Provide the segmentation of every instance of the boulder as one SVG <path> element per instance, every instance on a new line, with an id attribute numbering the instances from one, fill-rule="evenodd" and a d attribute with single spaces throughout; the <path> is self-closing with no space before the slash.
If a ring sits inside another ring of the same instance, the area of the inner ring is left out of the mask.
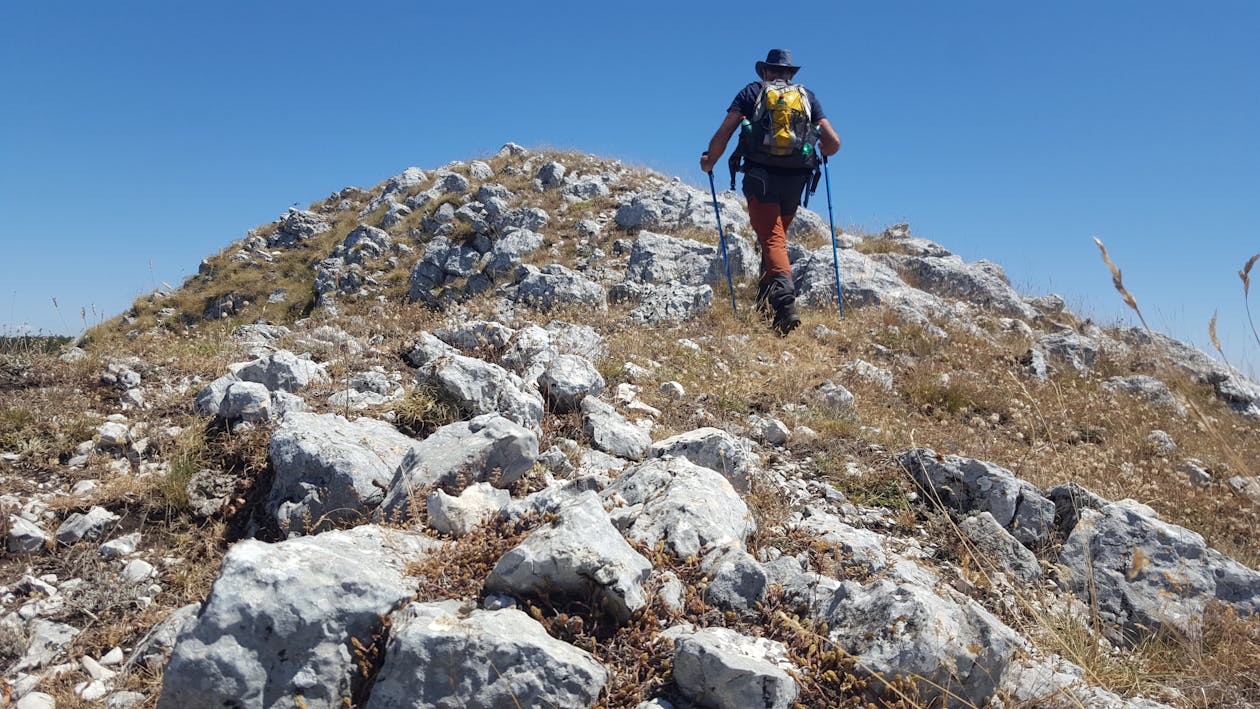
<path id="1" fill-rule="evenodd" d="M 1041 578 L 1042 572 L 1036 556 L 996 522 L 991 513 L 985 511 L 968 517 L 960 522 L 958 526 L 971 543 L 978 561 L 988 570 L 1002 571 L 1026 584 L 1030 584 Z"/>
<path id="2" fill-rule="evenodd" d="M 602 310 L 607 308 L 607 294 L 602 286 L 559 264 L 552 264 L 541 269 L 531 266 L 521 267 L 515 288 L 513 300 L 544 312 L 549 312 L 559 307 L 587 307 Z"/>
<path id="3" fill-rule="evenodd" d="M 616 211 L 615 220 L 618 226 L 626 230 L 639 229 L 674 231 L 689 227 L 717 231 L 717 220 L 714 210 L 713 200 L 709 192 L 678 182 L 672 182 L 658 189 L 641 192 L 634 195 Z M 720 206 L 722 223 L 725 229 L 742 230 L 750 227 L 745 205 L 742 199 L 733 192 L 722 192 L 717 199 Z"/>
<path id="4" fill-rule="evenodd" d="M 835 263 L 838 258 L 841 277 L 841 287 L 845 308 L 871 306 L 904 307 L 914 312 L 925 314 L 945 311 L 945 304 L 938 297 L 907 285 L 893 269 L 853 249 L 839 249 L 833 256 L 833 246 L 827 245 L 804 254 L 793 260 L 793 273 L 797 295 L 797 305 L 836 308 L 836 284 Z"/>
<path id="5" fill-rule="evenodd" d="M 322 366 L 308 359 L 303 359 L 286 350 L 279 350 L 271 354 L 248 363 L 235 372 L 236 377 L 242 381 L 262 383 L 270 391 L 281 390 L 292 393 L 299 392 L 313 384 L 326 383 L 331 380 Z"/>
<path id="6" fill-rule="evenodd" d="M 800 689 L 789 672 L 795 674 L 800 671 L 787 659 L 787 648 L 777 641 L 746 636 L 728 628 L 712 627 L 689 632 L 667 633 L 676 636 L 674 656 L 674 680 L 680 691 L 689 699 L 701 706 L 719 709 L 787 709 L 794 704 Z"/>
<path id="7" fill-rule="evenodd" d="M 856 400 L 854 395 L 845 387 L 830 380 L 826 380 L 812 392 L 812 398 L 818 403 L 825 407 L 838 412 L 851 412 L 855 409 Z"/>
<path id="8" fill-rule="evenodd" d="M 1039 339 L 1034 346 L 1034 349 L 1041 352 L 1047 360 L 1055 363 L 1064 364 L 1079 372 L 1086 372 L 1095 366 L 1101 349 L 1100 343 L 1094 339 L 1073 331 L 1066 331 L 1045 336 Z"/>
<path id="9" fill-rule="evenodd" d="M 753 450 L 755 443 L 713 427 L 703 427 L 662 440 L 653 444 L 651 448 L 651 457 L 664 457 L 673 456 L 682 457 L 696 464 L 719 472 L 738 492 L 745 493 L 749 491 L 752 479 L 761 469 L 761 458 Z"/>
<path id="10" fill-rule="evenodd" d="M 92 506 L 87 513 L 72 512 L 58 528 L 54 535 L 58 543 L 66 545 L 71 545 L 86 539 L 96 539 L 111 525 L 119 520 L 120 516 L 98 506 Z"/>
<path id="11" fill-rule="evenodd" d="M 922 448 L 908 450 L 899 456 L 899 461 L 924 491 L 928 499 L 948 509 L 965 514 L 984 511 L 990 512 L 995 520 L 1025 546 L 1034 549 L 1043 548 L 1049 540 L 1055 519 L 1055 505 L 1034 486 L 1018 478 L 1010 471 L 990 463 L 953 455 L 939 456 L 934 450 Z"/>
<path id="12" fill-rule="evenodd" d="M 416 707 L 588 707 L 596 703 L 608 678 L 608 672 L 588 653 L 549 636 L 543 626 L 518 609 L 489 610 L 463 610 L 458 600 L 433 603 L 412 603 L 393 616 L 385 658 L 366 706 L 370 709 L 400 709 Z"/>
<path id="13" fill-rule="evenodd" d="M 433 334 L 441 340 L 466 353 L 500 352 L 506 347 L 516 333 L 516 330 L 494 321 L 475 320 L 462 323 L 455 327 L 435 330 Z"/>
<path id="14" fill-rule="evenodd" d="M 291 247 L 313 236 L 330 230 L 331 226 L 323 217 L 309 210 L 298 210 L 292 207 L 280 220 L 278 226 L 266 240 L 269 247 Z"/>
<path id="15" fill-rule="evenodd" d="M 802 207 L 797 210 L 795 216 L 786 233 L 788 239 L 799 242 L 802 238 L 817 237 L 828 239 L 832 238 L 828 220 L 811 210 Z"/>
<path id="16" fill-rule="evenodd" d="M 354 696 L 364 682 L 355 657 L 355 643 L 366 646 L 381 628 L 381 618 L 411 599 L 415 583 L 403 571 L 408 562 L 424 557 L 435 545 L 421 537 L 363 525 L 350 531 L 337 531 L 270 544 L 249 540 L 237 543 L 227 552 L 219 575 L 193 627 L 179 638 L 163 676 L 163 693 L 157 705 L 163 709 L 202 706 L 289 707 L 298 695 L 309 709 L 343 707 L 343 698 Z"/>
<path id="17" fill-rule="evenodd" d="M 727 239 L 727 261 L 723 260 L 720 246 L 707 244 L 692 240 L 667 236 L 642 230 L 632 244 L 627 270 L 627 281 L 649 284 L 676 284 L 690 286 L 709 284 L 726 284 L 726 263 L 729 262 L 732 277 L 754 276 L 758 273 L 759 259 L 749 240 L 730 234 Z"/>
<path id="18" fill-rule="evenodd" d="M 367 225 L 359 225 L 348 234 L 335 252 L 335 255 L 344 258 L 347 264 L 361 264 L 367 261 L 378 259 L 389 253 L 393 246 L 393 239 L 386 231 Z"/>
<path id="19" fill-rule="evenodd" d="M 611 195 L 611 190 L 604 176 L 596 175 L 585 175 L 575 176 L 569 175 L 564 181 L 562 193 L 566 201 L 575 202 L 592 200 L 598 197 L 605 197 Z"/>
<path id="20" fill-rule="evenodd" d="M 640 460 L 648 454 L 652 443 L 649 435 L 640 428 L 632 424 L 614 410 L 611 405 L 589 396 L 582 399 L 579 406 L 582 413 L 583 431 L 595 449 L 629 460 Z"/>
<path id="21" fill-rule="evenodd" d="M 1065 585 L 1084 599 L 1090 599 L 1102 620 L 1120 629 L 1125 640 L 1134 640 L 1153 635 L 1166 628 L 1190 637 L 1199 636 L 1208 603 L 1218 602 L 1246 615 L 1260 611 L 1260 574 L 1207 546 L 1200 534 L 1156 519 L 1147 508 L 1124 501 L 1104 505 L 1099 509 L 1083 509 L 1058 558 L 1067 571 Z"/>
<path id="22" fill-rule="evenodd" d="M 889 252 L 874 255 L 873 259 L 891 267 L 916 288 L 930 294 L 989 308 L 1010 317 L 1032 320 L 1037 316 L 1037 311 L 1025 303 L 1010 285 L 1001 267 L 994 263 L 982 260 L 969 264 L 956 255 L 940 256 L 920 256 Z"/>
<path id="23" fill-rule="evenodd" d="M 554 519 L 533 532 L 499 560 L 485 582 L 486 590 L 518 597 L 541 597 L 555 602 L 567 598 L 591 603 L 618 623 L 625 623 L 633 612 L 646 605 L 644 585 L 652 569 L 649 561 L 633 549 L 613 526 L 596 492 L 588 491 L 559 505 Z"/>
<path id="24" fill-rule="evenodd" d="M 696 465 L 683 458 L 654 458 L 625 469 L 603 494 L 615 504 L 625 504 L 613 510 L 613 522 L 629 539 L 652 546 L 664 541 L 667 550 L 680 559 L 694 558 L 718 546 L 743 547 L 746 539 L 756 526 L 752 516 L 742 499 L 726 479 L 714 470 Z"/>
<path id="25" fill-rule="evenodd" d="M 1185 417 L 1187 413 L 1185 406 L 1178 401 L 1164 383 L 1156 378 L 1144 375 L 1112 377 L 1101 385 L 1110 392 L 1121 394 L 1126 394 L 1138 397 L 1155 405 L 1170 408 L 1180 416 Z"/>
<path id="26" fill-rule="evenodd" d="M 552 161 L 545 164 L 537 171 L 536 178 L 539 184 L 544 188 L 552 188 L 560 186 L 566 173 L 566 169 L 564 165 L 556 161 Z"/>
<path id="27" fill-rule="evenodd" d="M 544 243 L 544 236 L 536 231 L 523 228 L 511 228 L 496 238 L 490 252 L 490 256 L 485 268 L 486 275 L 494 279 L 501 278 L 511 273 L 524 257 L 542 247 Z"/>
<path id="28" fill-rule="evenodd" d="M 1021 644 L 1017 634 L 970 598 L 954 602 L 915 582 L 899 582 L 886 578 L 864 585 L 851 581 L 842 582 L 821 617 L 830 627 L 829 639 L 855 658 L 857 672 L 876 677 L 918 678 L 919 699 L 929 705 L 956 707 L 982 706 L 993 697 L 1001 677 Z M 883 690 L 879 680 L 872 689 Z"/>
<path id="29" fill-rule="evenodd" d="M 497 365 L 472 357 L 456 354 L 433 357 L 418 369 L 417 382 L 435 385 L 445 398 L 465 412 L 474 415 L 497 413 L 520 425 L 535 431 L 540 430 L 544 409 L 543 400 L 540 395 L 527 391 L 521 378 Z"/>
<path id="30" fill-rule="evenodd" d="M 513 229 L 523 229 L 536 232 L 544 228 L 550 220 L 549 214 L 543 209 L 535 207 L 527 207 L 506 210 L 493 220 L 492 227 L 500 232 L 505 233 Z"/>
<path id="31" fill-rule="evenodd" d="M 378 514 L 378 520 L 409 515 L 417 494 L 425 494 L 426 488 L 439 487 L 457 493 L 471 483 L 488 482 L 494 487 L 505 488 L 519 479 L 532 468 L 538 456 L 538 435 L 498 414 L 485 414 L 468 421 L 452 423 L 436 430 L 427 438 L 409 448 L 389 483 Z"/>
<path id="32" fill-rule="evenodd" d="M 283 418 L 273 435 L 268 455 L 274 472 L 274 479 L 265 507 L 281 529 L 290 533 L 314 533 L 338 524 L 364 520 L 384 499 L 383 489 L 393 478 L 408 452 L 422 443 L 399 432 L 388 423 L 366 418 L 350 421 L 336 414 L 293 413 Z"/>
<path id="33" fill-rule="evenodd" d="M 18 515 L 9 515 L 8 532 L 6 538 L 6 547 L 9 553 L 16 555 L 37 553 L 47 546 L 49 538 L 46 532 L 38 525 Z"/>
<path id="34" fill-rule="evenodd" d="M 769 581 L 766 571 L 750 553 L 735 547 L 718 547 L 705 557 L 702 568 L 710 579 L 705 591 L 705 601 L 714 607 L 730 610 L 750 610 L 765 598 Z"/>
<path id="35" fill-rule="evenodd" d="M 674 282 L 661 284 L 638 284 L 630 281 L 613 286 L 609 292 L 609 298 L 615 302 L 629 301 L 639 304 L 628 313 L 631 320 L 643 324 L 656 324 L 666 322 L 680 322 L 692 319 L 711 309 L 714 295 L 713 288 L 708 285 L 685 285 Z"/>
<path id="36" fill-rule="evenodd" d="M 540 389 L 553 410 L 560 413 L 576 410 L 586 396 L 598 396 L 605 388 L 605 380 L 589 359 L 570 354 L 560 354 L 550 359 L 537 380 Z"/>
<path id="37" fill-rule="evenodd" d="M 261 422 L 271 419 L 271 396 L 265 385 L 256 382 L 238 381 L 230 384 L 226 389 L 219 413 L 227 421 Z"/>

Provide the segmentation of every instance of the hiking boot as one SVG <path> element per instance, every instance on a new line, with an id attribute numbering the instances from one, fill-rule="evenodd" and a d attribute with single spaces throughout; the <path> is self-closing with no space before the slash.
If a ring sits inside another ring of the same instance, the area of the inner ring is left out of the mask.
<path id="1" fill-rule="evenodd" d="M 789 277 L 783 276 L 775 276 L 766 285 L 766 303 L 773 312 L 772 327 L 779 335 L 786 335 L 800 325 L 800 320 L 797 314 L 795 303 L 795 295 L 793 285 Z"/>
<path id="2" fill-rule="evenodd" d="M 776 333 L 782 337 L 786 337 L 791 332 L 801 325 L 801 320 L 794 314 L 787 318 L 782 319 L 778 318 L 774 319 L 772 326 Z"/>

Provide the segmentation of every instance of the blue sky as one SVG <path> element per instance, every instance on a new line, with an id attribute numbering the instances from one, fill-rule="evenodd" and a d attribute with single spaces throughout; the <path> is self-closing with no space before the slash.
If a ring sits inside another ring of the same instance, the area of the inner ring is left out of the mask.
<path id="1" fill-rule="evenodd" d="M 732 98 L 770 46 L 789 47 L 845 143 L 831 167 L 837 222 L 874 231 L 900 221 L 970 260 L 985 258 L 1001 264 L 1021 292 L 1062 294 L 1076 311 L 1105 323 L 1130 321 L 1090 238 L 1103 238 L 1152 326 L 1207 348 L 1207 320 L 1219 308 L 1218 332 L 1233 362 L 1255 371 L 1260 352 L 1245 323 L 1239 269 L 1260 247 L 1260 2 L 1146 0 L 821 2 L 809 4 L 549 3 L 117 2 L 0 3 L 0 233 L 4 246 L 0 270 L 0 330 L 80 331 L 82 307 L 111 317 L 161 282 L 179 284 L 207 256 L 297 203 L 305 205 L 347 185 L 370 186 L 412 165 L 425 168 L 493 153 L 503 142 L 574 149 L 616 157 L 703 184 L 695 162 Z"/>

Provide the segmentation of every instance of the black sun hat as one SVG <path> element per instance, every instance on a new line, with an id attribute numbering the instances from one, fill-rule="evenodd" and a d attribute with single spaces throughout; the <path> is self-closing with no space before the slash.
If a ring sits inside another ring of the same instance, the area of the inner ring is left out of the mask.
<path id="1" fill-rule="evenodd" d="M 800 67 L 792 64 L 792 59 L 790 50 L 784 49 L 771 49 L 767 54 L 765 61 L 756 61 L 755 70 L 759 77 L 763 69 L 768 67 L 791 70 L 794 74 Z"/>

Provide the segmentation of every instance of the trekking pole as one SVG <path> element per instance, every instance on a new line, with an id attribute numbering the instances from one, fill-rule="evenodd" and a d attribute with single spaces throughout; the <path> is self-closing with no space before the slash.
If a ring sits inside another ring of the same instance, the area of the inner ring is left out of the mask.
<path id="1" fill-rule="evenodd" d="M 720 210 L 717 199 L 713 172 L 711 170 L 707 172 L 709 178 L 716 219 L 719 233 L 720 250 L 723 259 L 733 312 L 738 314 L 733 287 L 733 283 L 720 216 Z"/>
<path id="2" fill-rule="evenodd" d="M 827 195 L 829 219 L 833 246 L 833 259 L 835 271 L 837 297 L 838 301 L 840 318 L 843 318 L 843 298 L 841 290 L 840 271 L 838 257 L 838 245 L 835 231 L 831 192 L 828 165 L 828 159 L 825 154 L 822 159 Z"/>

